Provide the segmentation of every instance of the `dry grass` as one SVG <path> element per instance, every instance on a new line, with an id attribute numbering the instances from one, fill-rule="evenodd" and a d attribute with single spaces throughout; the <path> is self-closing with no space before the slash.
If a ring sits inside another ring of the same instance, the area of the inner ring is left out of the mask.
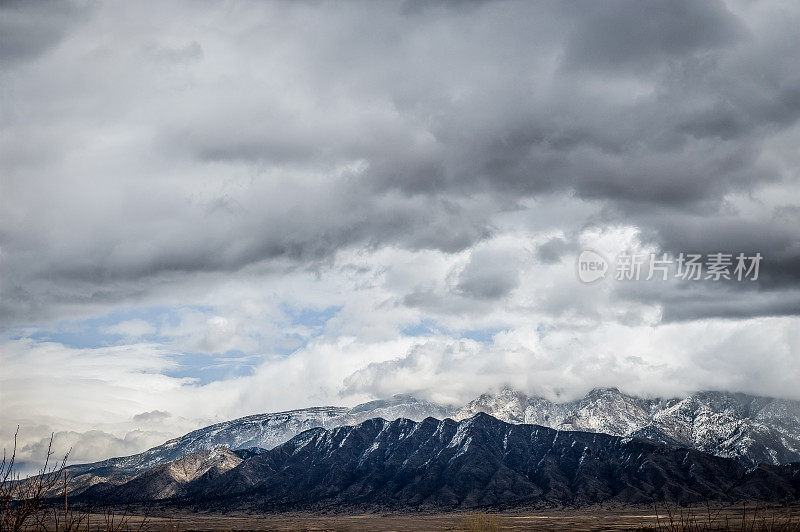
<path id="1" fill-rule="evenodd" d="M 688 508 L 665 508 L 662 504 L 655 513 L 653 508 L 615 508 L 553 509 L 541 511 L 523 510 L 494 513 L 426 513 L 404 512 L 345 514 L 323 514 L 308 512 L 257 514 L 238 513 L 222 514 L 201 514 L 163 509 L 146 517 L 133 513 L 129 515 L 123 527 L 116 530 L 136 530 L 146 523 L 142 530 L 206 531 L 258 530 L 285 531 L 387 532 L 500 530 L 504 531 L 562 531 L 585 532 L 601 530 L 696 531 L 730 530 L 739 531 L 796 531 L 800 522 L 800 508 L 774 508 L 747 506 L 710 508 L 699 506 Z M 107 530 L 104 516 L 93 513 L 88 520 L 90 530 Z"/>
<path id="2" fill-rule="evenodd" d="M 795 508 L 770 508 L 766 506 L 750 505 L 744 504 L 739 508 L 716 507 L 708 503 L 701 507 L 688 508 L 669 505 L 654 505 L 656 522 L 654 526 L 643 526 L 640 530 L 649 530 L 661 532 L 692 532 L 729 531 L 752 532 L 800 532 L 800 521 Z"/>
<path id="3" fill-rule="evenodd" d="M 464 532 L 497 532 L 502 529 L 500 521 L 497 515 L 484 512 L 475 512 L 467 515 L 464 519 Z"/>

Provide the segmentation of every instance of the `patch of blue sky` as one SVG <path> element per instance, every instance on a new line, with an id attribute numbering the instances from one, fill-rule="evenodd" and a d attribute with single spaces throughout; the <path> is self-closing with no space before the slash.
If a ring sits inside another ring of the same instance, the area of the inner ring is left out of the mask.
<path id="1" fill-rule="evenodd" d="M 293 307 L 285 303 L 280 305 L 281 310 L 291 321 L 291 325 L 299 325 L 304 327 L 317 328 L 322 327 L 343 308 L 340 306 L 331 306 L 323 309 L 303 308 L 299 308 Z"/>
<path id="2" fill-rule="evenodd" d="M 230 351 L 222 354 L 192 353 L 182 353 L 169 356 L 176 365 L 163 373 L 174 378 L 191 378 L 196 385 L 204 385 L 213 382 L 252 375 L 263 359 L 262 355 L 247 354 L 240 351 Z"/>
<path id="3" fill-rule="evenodd" d="M 418 322 L 401 329 L 401 334 L 408 336 L 435 336 L 443 333 L 442 329 L 436 324 L 435 320 L 425 318 Z"/>
<path id="4" fill-rule="evenodd" d="M 265 358 L 261 355 L 249 354 L 238 351 L 230 351 L 225 353 L 210 354 L 202 353 L 187 353 L 173 356 L 173 360 L 178 364 L 165 374 L 174 377 L 195 379 L 196 384 L 201 385 L 237 377 L 252 375 L 258 366 Z M 262 351 L 271 355 L 288 356 L 305 346 L 313 338 L 323 333 L 326 323 L 341 310 L 342 306 L 332 306 L 321 309 L 294 307 L 284 303 L 280 308 L 287 320 L 289 327 L 302 328 L 304 333 L 290 332 L 277 340 L 273 339 L 269 345 L 261 345 Z"/>
<path id="5" fill-rule="evenodd" d="M 276 355 L 287 356 L 303 348 L 308 342 L 310 338 L 296 333 L 290 333 L 277 340 L 273 340 L 267 345 L 262 345 L 263 351 Z"/>
<path id="6" fill-rule="evenodd" d="M 506 329 L 500 328 L 483 328 L 485 329 L 462 330 L 459 337 L 473 340 L 477 342 L 488 344 L 493 343 L 495 335 Z"/>
<path id="7" fill-rule="evenodd" d="M 505 329 L 501 328 L 490 328 L 476 329 L 454 330 L 449 329 L 440 325 L 434 320 L 426 318 L 416 323 L 401 329 L 401 334 L 408 336 L 422 336 L 422 337 L 443 335 L 463 339 L 468 339 L 487 344 L 492 343 L 495 335 Z"/>
<path id="8" fill-rule="evenodd" d="M 217 381 L 252 375 L 265 356 L 288 356 L 304 347 L 313 338 L 323 333 L 326 323 L 338 313 L 342 307 L 333 306 L 322 309 L 292 307 L 282 303 L 281 309 L 286 318 L 288 328 L 302 328 L 302 332 L 288 332 L 278 339 L 272 338 L 267 346 L 261 342 L 260 351 L 270 355 L 252 354 L 236 351 L 212 354 L 204 353 L 188 353 L 176 354 L 171 357 L 177 365 L 165 373 L 170 377 L 194 379 L 196 384 L 202 385 Z"/>
<path id="9" fill-rule="evenodd" d="M 332 306 L 321 309 L 294 307 L 282 303 L 281 309 L 286 318 L 287 329 L 300 328 L 302 332 L 292 331 L 277 339 L 272 339 L 268 345 L 260 344 L 259 354 L 252 354 L 235 351 L 216 353 L 177 352 L 168 356 L 175 365 L 163 374 L 177 378 L 190 378 L 200 385 L 216 381 L 250 375 L 263 360 L 263 353 L 287 356 L 302 348 L 313 338 L 322 334 L 326 323 L 341 310 L 342 306 Z M 135 340 L 170 345 L 175 338 L 160 335 L 161 327 L 178 327 L 186 312 L 197 312 L 213 315 L 215 309 L 210 306 L 193 305 L 189 306 L 159 306 L 120 308 L 98 317 L 76 320 L 65 320 L 47 327 L 32 325 L 8 330 L 3 336 L 9 339 L 29 338 L 41 342 L 55 342 L 75 349 L 96 348 L 118 345 L 126 341 L 125 335 L 110 331 L 115 325 L 132 320 L 142 320 L 151 326 L 151 332 L 147 332 Z"/>
<path id="10" fill-rule="evenodd" d="M 285 326 L 287 331 L 282 340 L 275 342 L 266 347 L 269 352 L 281 355 L 289 355 L 307 345 L 310 340 L 319 336 L 324 332 L 327 322 L 342 310 L 342 306 L 332 306 L 321 309 L 302 307 L 294 307 L 286 303 L 281 303 L 280 308 L 286 318 Z"/>
<path id="11" fill-rule="evenodd" d="M 95 348 L 118 344 L 125 337 L 121 334 L 110 332 L 109 328 L 120 323 L 132 320 L 141 320 L 150 324 L 155 332 L 151 334 L 144 334 L 141 340 L 161 343 L 170 340 L 158 335 L 157 331 L 164 325 L 175 326 L 180 324 L 182 313 L 188 310 L 204 312 L 210 312 L 213 308 L 205 306 L 183 306 L 177 307 L 154 306 L 150 307 L 136 307 L 116 309 L 100 317 L 77 320 L 65 320 L 58 323 L 54 326 L 44 328 L 32 327 L 19 328 L 17 333 L 11 331 L 10 338 L 15 339 L 26 337 L 42 342 L 56 342 L 72 348 Z"/>

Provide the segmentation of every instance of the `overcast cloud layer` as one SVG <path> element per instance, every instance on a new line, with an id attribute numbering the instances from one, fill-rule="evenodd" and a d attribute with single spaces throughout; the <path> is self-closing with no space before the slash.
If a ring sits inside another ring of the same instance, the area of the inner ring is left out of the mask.
<path id="1" fill-rule="evenodd" d="M 240 415 L 320 404 L 348 404 L 402 392 L 454 404 L 507 384 L 553 398 L 571 399 L 596 386 L 617 386 L 630 393 L 667 396 L 709 388 L 800 398 L 800 53 L 800 7 L 784 2 L 407 2 L 390 3 L 124 2 L 3 3 L 0 9 L 0 242 L 0 436 L 5 442 L 20 424 L 24 460 L 42 454 L 42 438 L 55 430 L 58 448 L 73 447 L 76 461 L 135 452 L 201 425 Z M 577 281 L 575 259 L 584 248 L 615 258 L 620 253 L 762 253 L 761 273 L 756 281 Z"/>

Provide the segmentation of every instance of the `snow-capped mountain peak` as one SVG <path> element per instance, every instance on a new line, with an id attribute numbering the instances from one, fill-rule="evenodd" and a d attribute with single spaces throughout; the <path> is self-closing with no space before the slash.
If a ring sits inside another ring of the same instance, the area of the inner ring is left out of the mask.
<path id="1" fill-rule="evenodd" d="M 517 390 L 505 388 L 495 393 L 486 393 L 459 409 L 420 400 L 408 395 L 396 395 L 389 399 L 372 401 L 350 408 L 328 406 L 248 416 L 202 428 L 136 455 L 70 467 L 75 485 L 87 485 L 101 480 L 113 483 L 196 452 L 224 446 L 244 456 L 251 456 L 280 445 L 300 433 L 313 428 L 331 429 L 355 425 L 377 417 L 390 421 L 402 418 L 418 421 L 428 418 L 464 420 L 484 412 L 507 423 L 539 425 L 559 430 L 605 433 L 616 436 L 633 436 L 700 450 L 720 456 L 734 458 L 751 467 L 759 463 L 782 464 L 800 460 L 800 402 L 723 392 L 700 392 L 684 398 L 660 399 L 641 398 L 626 394 L 615 388 L 594 389 L 582 398 L 567 402 L 554 402 L 539 396 L 529 396 Z"/>
<path id="2" fill-rule="evenodd" d="M 604 433 L 621 436 L 636 436 L 697 449 L 717 455 L 739 459 L 751 466 L 761 462 L 779 464 L 800 460 L 800 402 L 734 393 L 710 391 L 700 392 L 684 398 L 660 399 L 641 398 L 626 394 L 615 388 L 601 388 L 590 391 L 582 399 L 558 404 L 538 396 L 529 396 L 506 388 L 495 394 L 484 394 L 458 411 L 454 419 L 463 419 L 477 412 L 484 412 L 510 423 L 533 423 L 561 430 L 573 430 Z"/>

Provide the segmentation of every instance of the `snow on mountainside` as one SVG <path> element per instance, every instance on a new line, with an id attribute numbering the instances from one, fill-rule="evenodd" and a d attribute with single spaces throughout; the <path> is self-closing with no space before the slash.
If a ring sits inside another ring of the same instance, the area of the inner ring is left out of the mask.
<path id="1" fill-rule="evenodd" d="M 74 466 L 70 468 L 73 475 L 78 475 L 90 470 L 96 471 L 112 470 L 130 473 L 140 472 L 198 451 L 212 449 L 219 446 L 225 446 L 234 449 L 255 447 L 260 448 L 272 448 L 286 441 L 298 433 L 311 428 L 338 426 L 336 420 L 347 414 L 348 409 L 340 407 L 315 407 L 285 412 L 253 415 L 209 426 L 168 441 L 161 445 L 132 456 L 110 459 L 99 462 Z"/>
<path id="2" fill-rule="evenodd" d="M 734 458 L 751 467 L 759 463 L 779 464 L 800 461 L 800 402 L 721 392 L 701 392 L 688 397 L 665 400 L 637 398 L 611 388 L 593 390 L 580 400 L 558 403 L 510 389 L 505 389 L 496 394 L 484 394 L 460 409 L 456 409 L 416 399 L 407 395 L 397 395 L 387 400 L 372 401 L 350 409 L 342 407 L 316 407 L 285 412 L 254 415 L 221 423 L 197 430 L 136 455 L 70 467 L 73 486 L 83 488 L 99 483 L 117 484 L 128 480 L 134 475 L 196 452 L 223 446 L 248 455 L 257 454 L 259 449 L 272 449 L 307 429 L 351 426 L 373 418 L 392 420 L 403 418 L 419 421 L 427 418 L 464 420 L 482 411 L 508 423 L 540 425 L 560 430 L 595 432 L 619 436 L 634 436 L 699 450 L 719 456 Z"/>
<path id="3" fill-rule="evenodd" d="M 340 425 L 351 425 L 359 423 L 368 419 L 372 419 L 377 417 L 389 420 L 404 418 L 420 421 L 428 417 L 433 417 L 439 419 L 445 419 L 454 415 L 456 409 L 425 401 L 419 400 L 409 395 L 398 394 L 387 400 L 377 400 L 359 405 L 349 410 L 346 415 L 342 417 Z"/>
<path id="4" fill-rule="evenodd" d="M 284 412 L 253 415 L 224 422 L 199 429 L 138 454 L 126 457 L 114 458 L 98 462 L 69 467 L 74 485 L 84 487 L 102 481 L 115 483 L 136 474 L 196 452 L 223 446 L 233 450 L 246 449 L 272 449 L 300 433 L 311 428 L 330 428 L 346 425 L 354 425 L 368 419 L 379 417 L 389 419 L 407 418 L 419 421 L 428 417 L 444 418 L 452 416 L 454 409 L 417 399 L 407 395 L 396 395 L 390 399 L 373 401 L 349 409 L 345 407 L 315 407 Z"/>
<path id="5" fill-rule="evenodd" d="M 150 500 L 163 499 L 185 495 L 185 486 L 203 477 L 210 479 L 221 475 L 242 463 L 243 459 L 225 447 L 218 447 L 213 449 L 199 451 L 140 473 L 125 483 L 124 490 L 129 498 L 136 498 Z M 105 486 L 97 485 L 88 494 L 103 494 Z"/>
<path id="6" fill-rule="evenodd" d="M 711 501 L 796 501 L 800 495 L 800 464 L 780 467 L 763 465 L 751 470 L 734 460 L 638 439 L 575 431 L 558 431 L 537 425 L 509 424 L 480 413 L 459 422 L 429 418 L 422 421 L 370 419 L 354 426 L 308 430 L 276 448 L 240 461 L 236 467 L 209 467 L 218 462 L 201 453 L 181 459 L 178 471 L 190 470 L 188 475 L 175 475 L 169 463 L 142 474 L 127 483 L 88 494 L 92 498 L 124 502 L 161 500 L 162 506 L 217 511 L 311 510 L 352 508 L 386 510 L 532 506 L 536 504 L 581 506 L 609 502 L 616 504 L 648 504 L 662 500 L 683 504 Z M 228 466 L 237 460 L 231 456 Z"/>
<path id="7" fill-rule="evenodd" d="M 674 445 L 686 446 L 721 456 L 735 458 L 751 466 L 761 462 L 776 464 L 800 461 L 800 402 L 723 392 L 701 392 L 685 398 L 668 399 L 642 399 L 625 394 L 614 388 L 593 390 L 580 400 L 564 403 L 555 403 L 540 397 L 529 397 L 515 390 L 505 389 L 496 394 L 485 394 L 470 403 L 457 412 L 453 419 L 465 419 L 481 411 L 510 423 L 532 423 L 562 430 L 576 430 L 646 438 Z"/>

